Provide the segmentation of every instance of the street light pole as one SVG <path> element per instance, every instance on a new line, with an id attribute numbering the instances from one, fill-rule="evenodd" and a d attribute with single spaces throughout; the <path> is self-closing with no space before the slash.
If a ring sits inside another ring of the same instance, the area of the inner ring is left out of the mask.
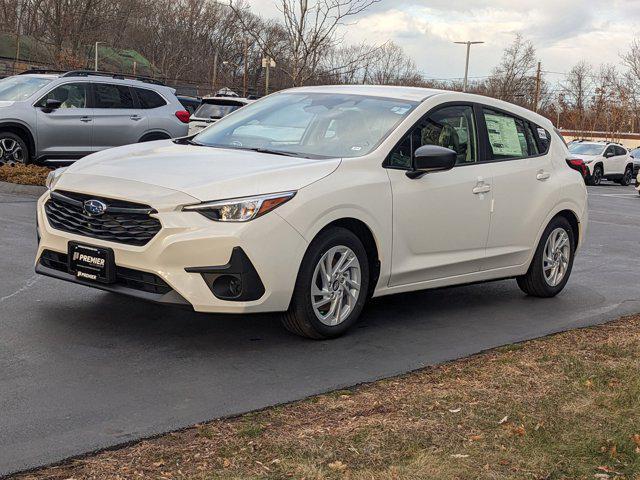
<path id="1" fill-rule="evenodd" d="M 467 92 L 468 82 L 468 78 L 469 62 L 471 45 L 482 44 L 486 42 L 480 41 L 468 41 L 464 42 L 453 42 L 459 44 L 466 45 L 467 49 L 466 50 L 466 56 L 465 71 L 463 87 L 463 92 Z"/>
<path id="2" fill-rule="evenodd" d="M 101 44 L 106 43 L 102 41 L 96 41 L 95 44 L 95 55 L 94 68 L 97 73 L 98 70 L 98 45 Z"/>

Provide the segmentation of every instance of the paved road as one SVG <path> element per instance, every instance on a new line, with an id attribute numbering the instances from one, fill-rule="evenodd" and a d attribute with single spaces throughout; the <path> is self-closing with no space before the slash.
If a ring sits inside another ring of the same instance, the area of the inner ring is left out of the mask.
<path id="1" fill-rule="evenodd" d="M 209 316 L 161 307 L 34 275 L 32 265 L 35 242 L 33 222 L 34 202 L 29 197 L 0 196 L 0 461 L 0 474 L 54 462 L 74 455 L 197 423 L 376 379 L 479 352 L 489 348 L 576 327 L 595 324 L 640 311 L 640 199 L 631 188 L 610 185 L 590 189 L 591 227 L 587 244 L 576 261 L 573 276 L 565 292 L 555 299 L 543 300 L 524 297 L 513 281 L 407 294 L 376 300 L 365 310 L 360 328 L 344 338 L 328 342 L 311 342 L 286 334 L 274 316 L 229 317 Z"/>

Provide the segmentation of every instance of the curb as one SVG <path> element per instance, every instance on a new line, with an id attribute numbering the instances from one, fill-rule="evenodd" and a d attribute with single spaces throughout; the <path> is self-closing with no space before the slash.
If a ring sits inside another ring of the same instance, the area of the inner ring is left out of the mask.
<path id="1" fill-rule="evenodd" d="M 23 185 L 0 181 L 0 194 L 19 194 L 35 196 L 39 196 L 46 192 L 46 187 L 42 186 L 27 185 Z"/>

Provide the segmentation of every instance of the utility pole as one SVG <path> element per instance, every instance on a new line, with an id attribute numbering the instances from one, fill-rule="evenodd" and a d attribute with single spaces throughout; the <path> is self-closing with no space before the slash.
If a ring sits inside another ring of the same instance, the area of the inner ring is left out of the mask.
<path id="1" fill-rule="evenodd" d="M 94 69 L 97 73 L 98 69 L 98 45 L 101 44 L 106 43 L 102 41 L 96 41 L 95 44 L 95 54 L 94 65 Z"/>
<path id="2" fill-rule="evenodd" d="M 218 62 L 218 52 L 216 51 L 214 55 L 214 64 L 213 68 L 212 85 L 212 95 L 214 95 L 215 97 L 216 89 L 217 78 Z"/>
<path id="3" fill-rule="evenodd" d="M 276 66 L 276 62 L 270 57 L 266 56 L 268 57 L 263 57 L 262 62 L 262 67 L 266 69 L 265 76 L 265 95 L 269 95 L 270 70 L 270 68 L 274 68 Z"/>
<path id="4" fill-rule="evenodd" d="M 486 42 L 480 41 L 467 41 L 465 42 L 453 42 L 459 44 L 466 45 L 467 49 L 466 50 L 466 54 L 465 71 L 463 87 L 463 92 L 466 92 L 468 87 L 468 77 L 469 65 L 470 53 L 471 45 L 482 44 Z"/>
<path id="5" fill-rule="evenodd" d="M 541 84 L 541 62 L 538 62 L 536 78 L 536 86 L 535 90 L 534 107 L 534 111 L 538 113 Z"/>
<path id="6" fill-rule="evenodd" d="M 248 40 L 246 36 L 244 39 L 244 61 L 243 84 L 243 97 L 247 99 L 248 79 Z"/>

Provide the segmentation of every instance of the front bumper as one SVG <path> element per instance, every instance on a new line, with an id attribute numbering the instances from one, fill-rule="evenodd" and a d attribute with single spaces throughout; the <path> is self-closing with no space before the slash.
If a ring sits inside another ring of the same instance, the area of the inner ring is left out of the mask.
<path id="1" fill-rule="evenodd" d="M 153 214 L 162 224 L 161 231 L 145 246 L 133 246 L 77 235 L 52 228 L 46 217 L 43 206 L 49 198 L 48 191 L 38 200 L 37 217 L 40 240 L 36 260 L 36 269 L 39 273 L 97 288 L 126 294 L 163 303 L 190 305 L 196 312 L 249 313 L 283 311 L 288 308 L 300 264 L 308 244 L 300 234 L 275 212 L 246 223 L 212 222 L 196 212 L 183 212 L 176 209 L 157 208 L 158 214 Z M 53 270 L 41 262 L 42 252 L 49 251 L 67 255 L 69 241 L 113 249 L 116 267 L 154 274 L 171 288 L 172 293 L 157 294 L 138 291 L 125 286 L 100 284 L 79 280 L 67 272 Z M 226 268 L 231 262 L 234 249 L 241 249 L 255 270 L 263 287 L 260 297 L 256 300 L 222 300 L 212 293 L 205 274 Z"/>

